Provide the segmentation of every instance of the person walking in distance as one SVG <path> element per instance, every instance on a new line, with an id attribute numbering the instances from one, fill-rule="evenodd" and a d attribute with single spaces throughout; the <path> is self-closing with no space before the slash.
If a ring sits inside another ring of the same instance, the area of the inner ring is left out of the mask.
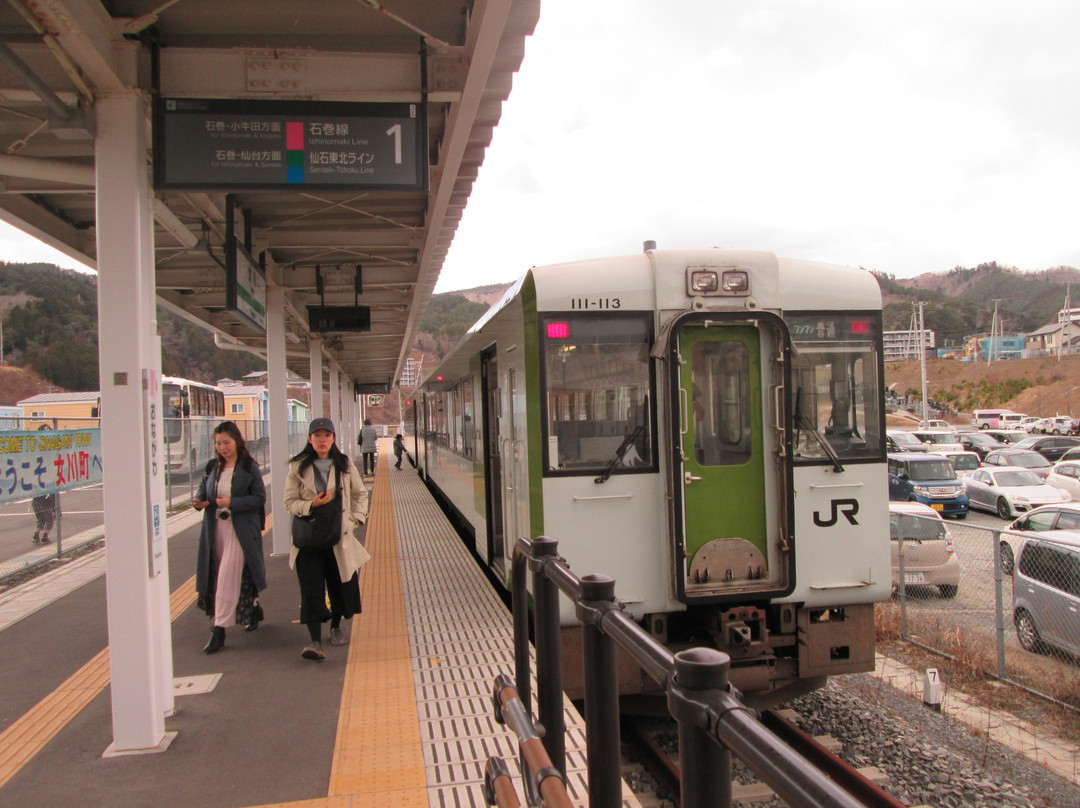
<path id="1" fill-rule="evenodd" d="M 363 462 L 363 472 L 365 475 L 374 474 L 375 468 L 375 457 L 377 437 L 377 430 L 373 427 L 370 419 L 365 419 L 358 440 Z"/>
<path id="2" fill-rule="evenodd" d="M 54 525 L 59 508 L 59 499 L 57 494 L 53 493 L 32 498 L 31 509 L 36 519 L 36 525 L 32 540 L 33 544 L 50 544 L 49 533 Z M 46 431 L 50 428 L 46 423 L 38 427 L 38 431 Z"/>
<path id="3" fill-rule="evenodd" d="M 395 435 L 393 446 L 393 450 L 396 457 L 395 469 L 400 470 L 405 447 L 403 437 L 400 433 Z"/>
<path id="4" fill-rule="evenodd" d="M 211 636 L 203 650 L 209 654 L 218 652 L 225 644 L 225 629 L 241 622 L 249 632 L 257 628 L 264 615 L 257 594 L 267 587 L 262 542 L 262 519 L 266 496 L 261 470 L 250 454 L 237 425 L 231 421 L 224 421 L 214 429 L 215 456 L 208 464 L 192 504 L 195 509 L 204 513 L 197 558 L 196 589 L 199 595 L 199 606 L 213 618 Z"/>
<path id="5" fill-rule="evenodd" d="M 294 542 L 290 550 L 289 566 L 296 571 L 301 595 L 300 620 L 308 629 L 310 642 L 302 651 L 303 658 L 319 662 L 325 658 L 322 643 L 322 623 L 330 620 L 330 645 L 345 645 L 348 641 L 340 627 L 341 621 L 361 612 L 358 572 L 367 555 L 355 533 L 357 527 L 363 532 L 368 516 L 368 493 L 354 463 L 335 445 L 335 426 L 329 418 L 315 418 L 309 426 L 308 445 L 291 459 L 284 492 L 284 506 L 294 518 L 312 516 L 312 508 L 324 506 L 340 498 L 340 535 L 332 546 L 300 549 Z"/>

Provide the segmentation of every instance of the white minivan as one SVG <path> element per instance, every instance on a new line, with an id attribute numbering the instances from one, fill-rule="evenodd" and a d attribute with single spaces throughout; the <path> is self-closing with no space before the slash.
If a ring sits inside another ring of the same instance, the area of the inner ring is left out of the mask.
<path id="1" fill-rule="evenodd" d="M 1012 428 L 1018 425 L 1020 421 L 1027 416 L 1022 413 L 1016 413 L 1007 409 L 978 409 L 973 412 L 972 426 L 982 430 L 994 428 Z"/>

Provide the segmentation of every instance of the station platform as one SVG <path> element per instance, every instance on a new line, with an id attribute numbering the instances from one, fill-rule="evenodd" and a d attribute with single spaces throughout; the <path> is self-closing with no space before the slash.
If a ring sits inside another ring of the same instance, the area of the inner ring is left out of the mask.
<path id="1" fill-rule="evenodd" d="M 8 808 L 70 808 L 83 805 L 168 808 L 231 808 L 270 806 L 346 808 L 432 806 L 483 806 L 483 770 L 489 755 L 506 760 L 523 803 L 515 737 L 494 719 L 491 695 L 497 674 L 514 674 L 511 617 L 411 466 L 392 468 L 388 443 L 382 447 L 374 480 L 366 544 L 373 558 L 361 571 L 362 614 L 342 624 L 351 642 L 334 648 L 324 639 L 325 661 L 313 662 L 300 657 L 308 635 L 298 622 L 299 590 L 286 556 L 267 557 L 268 588 L 260 597 L 267 618 L 256 631 L 228 629 L 225 648 L 214 656 L 203 653 L 210 623 L 195 607 L 194 574 L 200 515 L 189 511 L 169 520 L 169 560 L 176 709 L 165 730 L 177 733 L 164 752 L 104 757 L 112 739 L 103 550 L 0 596 L 0 804 Z M 587 805 L 584 722 L 566 701 L 568 791 L 576 805 Z M 624 806 L 637 805 L 624 785 Z"/>

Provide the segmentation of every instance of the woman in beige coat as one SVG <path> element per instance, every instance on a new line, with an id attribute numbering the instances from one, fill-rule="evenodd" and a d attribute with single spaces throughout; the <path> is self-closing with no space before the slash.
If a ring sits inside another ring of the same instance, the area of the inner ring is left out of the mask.
<path id="1" fill-rule="evenodd" d="M 308 445 L 291 460 L 284 495 L 285 508 L 295 517 L 308 515 L 313 507 L 324 505 L 334 500 L 340 487 L 342 513 L 340 542 L 327 549 L 300 549 L 292 545 L 289 564 L 297 573 L 301 596 L 300 622 L 307 626 L 311 642 L 303 649 L 302 657 L 316 661 L 325 659 L 322 643 L 322 623 L 330 619 L 330 644 L 343 645 L 348 642 L 340 627 L 342 619 L 348 619 L 361 611 L 358 572 L 366 553 L 354 534 L 354 528 L 365 525 L 368 514 L 368 494 L 354 463 L 335 446 L 335 427 L 329 418 L 316 418 L 310 423 Z M 325 605 L 328 596 L 331 608 Z"/>

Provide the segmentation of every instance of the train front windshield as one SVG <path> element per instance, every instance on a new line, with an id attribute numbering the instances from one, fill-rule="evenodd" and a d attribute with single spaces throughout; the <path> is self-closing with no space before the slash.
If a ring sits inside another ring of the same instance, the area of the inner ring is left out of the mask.
<path id="1" fill-rule="evenodd" d="M 842 460 L 876 460 L 882 457 L 884 437 L 880 430 L 883 390 L 880 376 L 881 360 L 881 327 L 879 313 L 839 314 L 833 312 L 818 314 L 789 313 L 785 315 L 793 343 L 792 375 L 793 379 L 792 404 L 794 409 L 795 461 L 830 462 L 829 451 Z"/>
<path id="2" fill-rule="evenodd" d="M 541 324 L 542 366 L 545 388 L 545 468 L 548 472 L 597 473 L 655 469 L 654 418 L 651 411 L 651 366 L 648 353 L 653 339 L 650 315 L 564 315 L 545 317 Z"/>

